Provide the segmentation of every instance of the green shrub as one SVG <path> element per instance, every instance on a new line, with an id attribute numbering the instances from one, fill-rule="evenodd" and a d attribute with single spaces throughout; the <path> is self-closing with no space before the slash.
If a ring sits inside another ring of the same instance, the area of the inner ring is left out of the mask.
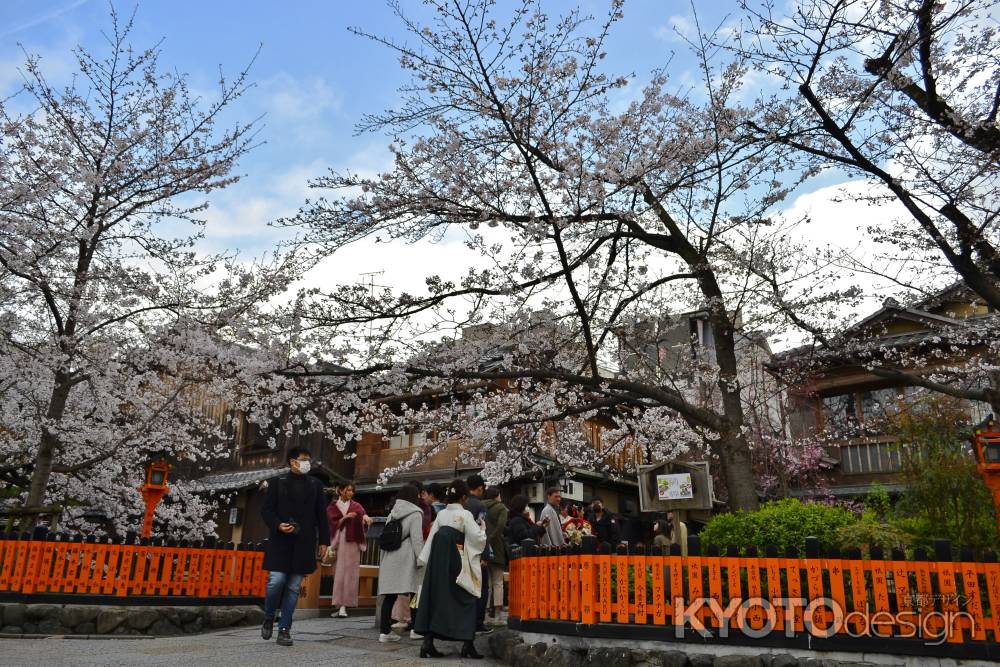
<path id="1" fill-rule="evenodd" d="M 775 545 L 782 553 L 787 546 L 795 546 L 804 554 L 806 537 L 813 536 L 818 538 L 823 548 L 839 544 L 837 534 L 840 529 L 856 522 L 858 517 L 843 508 L 815 503 L 804 503 L 796 499 L 784 499 L 766 503 L 757 511 L 715 515 L 699 534 L 703 545 L 717 545 L 722 549 L 731 544 L 743 549 L 752 545 L 761 548 L 768 545 Z"/>
<path id="2" fill-rule="evenodd" d="M 871 548 L 877 546 L 882 548 L 887 555 L 892 548 L 900 546 L 905 547 L 912 542 L 913 536 L 897 525 L 882 520 L 885 514 L 879 515 L 873 510 L 866 510 L 859 521 L 842 527 L 836 533 L 837 541 L 842 549 L 854 547 L 860 548 L 865 556 L 870 556 Z"/>
<path id="3" fill-rule="evenodd" d="M 902 496 L 894 509 L 893 523 L 913 536 L 912 544 L 930 547 L 936 538 L 950 539 L 954 547 L 970 547 L 977 551 L 998 546 L 995 512 L 991 495 L 977 470 L 969 438 L 971 431 L 965 406 L 945 398 L 928 399 L 923 409 L 904 412 L 889 419 L 887 432 L 896 438 L 901 454 L 901 476 L 905 486 Z"/>

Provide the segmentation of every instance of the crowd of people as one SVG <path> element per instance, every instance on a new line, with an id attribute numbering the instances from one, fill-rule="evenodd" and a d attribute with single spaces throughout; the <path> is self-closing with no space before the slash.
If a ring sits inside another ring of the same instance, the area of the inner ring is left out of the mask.
<path id="1" fill-rule="evenodd" d="M 434 640 L 461 642 L 461 657 L 473 659 L 481 658 L 474 645 L 475 635 L 490 632 L 486 618 L 502 623 L 505 572 L 513 550 L 528 538 L 546 547 L 580 543 L 585 535 L 595 535 L 598 541 L 616 545 L 622 539 L 621 520 L 606 509 L 601 498 L 594 498 L 586 510 L 562 499 L 559 487 L 546 489 L 544 506 L 537 520 L 526 496 L 517 494 L 505 505 L 497 487 L 487 487 L 481 475 L 472 475 L 465 480 L 456 479 L 447 484 L 411 482 L 399 488 L 379 538 L 379 642 L 399 642 L 404 635 L 421 642 L 421 658 L 441 657 Z M 338 484 L 336 497 L 327 505 L 321 481 L 309 475 L 312 456 L 306 449 L 293 447 L 288 453 L 289 471 L 269 484 L 261 514 L 271 533 L 262 567 L 269 572 L 261 637 L 271 639 L 277 619 L 279 645 L 292 646 L 290 630 L 303 576 L 315 571 L 317 551 L 324 565 L 335 563 L 332 598 L 333 616 L 346 618 L 348 607 L 357 607 L 361 556 L 367 547 L 366 535 L 373 520 L 355 499 L 353 483 Z M 671 521 L 656 522 L 654 545 L 670 544 L 675 538 Z"/>

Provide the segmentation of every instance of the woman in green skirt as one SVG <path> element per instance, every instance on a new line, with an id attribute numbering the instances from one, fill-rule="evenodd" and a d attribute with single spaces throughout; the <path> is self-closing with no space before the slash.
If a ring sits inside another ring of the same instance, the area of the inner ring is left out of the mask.
<path id="1" fill-rule="evenodd" d="M 413 631 L 425 637 L 419 654 L 421 658 L 444 657 L 434 646 L 434 639 L 463 642 L 461 657 L 474 659 L 483 658 L 474 647 L 476 620 L 476 602 L 480 594 L 482 573 L 480 559 L 487 539 L 483 522 L 477 522 L 463 506 L 468 496 L 468 487 L 464 481 L 457 479 L 449 484 L 446 493 L 447 506 L 438 513 L 418 560 L 425 566 Z"/>

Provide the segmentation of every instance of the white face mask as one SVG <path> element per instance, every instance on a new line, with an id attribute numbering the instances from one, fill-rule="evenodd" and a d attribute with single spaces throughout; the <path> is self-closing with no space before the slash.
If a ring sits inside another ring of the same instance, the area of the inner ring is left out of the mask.
<path id="1" fill-rule="evenodd" d="M 302 474 L 309 474 L 311 467 L 311 462 L 308 460 L 297 460 L 298 467 L 298 471 Z"/>

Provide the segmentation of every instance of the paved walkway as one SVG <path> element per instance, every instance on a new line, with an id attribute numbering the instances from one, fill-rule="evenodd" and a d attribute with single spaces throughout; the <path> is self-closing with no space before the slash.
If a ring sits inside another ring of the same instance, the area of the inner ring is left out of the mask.
<path id="1" fill-rule="evenodd" d="M 354 617 L 343 619 L 321 618 L 297 620 L 293 629 L 294 647 L 282 647 L 260 639 L 258 627 L 233 629 L 207 634 L 162 638 L 106 639 L 0 639 L 0 665 L 21 667 L 80 666 L 148 666 L 191 667 L 233 665 L 244 667 L 271 666 L 296 667 L 404 665 L 411 666 L 425 662 L 418 659 L 419 641 L 405 639 L 397 643 L 378 643 L 373 617 Z M 437 642 L 438 649 L 451 655 L 444 659 L 448 665 L 476 665 L 481 667 L 500 664 L 490 659 L 463 661 L 458 658 L 459 644 Z M 477 641 L 478 650 L 485 654 L 487 650 L 485 637 Z M 441 661 L 425 661 L 429 664 Z"/>

